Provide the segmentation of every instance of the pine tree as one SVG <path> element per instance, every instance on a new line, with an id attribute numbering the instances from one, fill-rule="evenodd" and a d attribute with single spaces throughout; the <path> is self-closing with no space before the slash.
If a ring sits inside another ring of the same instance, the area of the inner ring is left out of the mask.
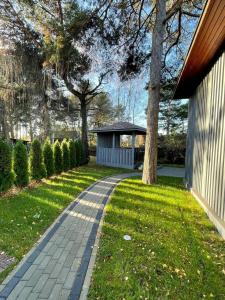
<path id="1" fill-rule="evenodd" d="M 73 140 L 69 140 L 69 149 L 70 163 L 70 167 L 71 169 L 75 167 L 76 167 L 76 149 L 75 142 Z"/>
<path id="2" fill-rule="evenodd" d="M 62 153 L 59 141 L 57 140 L 56 140 L 53 147 L 53 154 L 54 160 L 55 172 L 56 174 L 60 174 L 61 173 L 63 169 L 62 168 Z"/>
<path id="3" fill-rule="evenodd" d="M 3 192 L 9 189 L 13 184 L 14 175 L 12 169 L 12 153 L 11 148 L 7 142 L 0 139 L 0 192 Z"/>
<path id="4" fill-rule="evenodd" d="M 51 144 L 49 138 L 47 138 L 45 142 L 43 150 L 44 160 L 45 165 L 47 173 L 47 177 L 49 177 L 53 175 L 54 173 L 54 165 L 53 152 Z"/>
<path id="5" fill-rule="evenodd" d="M 43 156 L 42 148 L 40 143 L 38 140 L 34 140 L 31 145 L 30 162 L 31 175 L 33 179 L 37 180 L 41 180 L 43 178 L 47 175 L 44 163 Z"/>
<path id="6" fill-rule="evenodd" d="M 69 152 L 68 143 L 66 139 L 65 138 L 62 142 L 61 146 L 62 152 L 62 161 L 63 169 L 64 171 L 68 171 L 70 167 L 70 162 L 69 158 L 70 158 Z"/>
<path id="7" fill-rule="evenodd" d="M 26 147 L 22 142 L 23 141 L 18 141 L 15 146 L 14 148 L 13 155 L 13 166 L 15 174 L 15 184 L 18 186 L 23 187 L 29 184 L 29 176 L 28 159 L 28 155 Z"/>

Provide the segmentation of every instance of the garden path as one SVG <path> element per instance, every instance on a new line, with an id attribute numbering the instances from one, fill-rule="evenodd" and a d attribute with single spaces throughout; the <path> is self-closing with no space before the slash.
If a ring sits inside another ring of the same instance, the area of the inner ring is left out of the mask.
<path id="1" fill-rule="evenodd" d="M 13 300 L 60 299 L 68 299 L 77 300 L 86 299 L 90 282 L 92 270 L 94 265 L 99 239 L 99 226 L 101 221 L 105 206 L 114 188 L 122 179 L 140 174 L 141 173 L 126 173 L 101 179 L 92 185 L 78 196 L 57 219 L 35 246 L 24 258 L 11 274 L 9 275 L 0 287 L 0 300 Z M 183 177 L 184 172 L 183 169 L 179 169 L 164 167 L 158 170 L 158 175 Z"/>
<path id="2" fill-rule="evenodd" d="M 127 177 L 137 175 L 137 173 L 130 173 L 108 177 L 96 182 L 78 196 L 78 198 L 66 209 L 46 232 L 34 248 L 29 252 L 15 269 L 6 279 L 0 287 L 0 300 L 13 300 L 58 299 L 86 299 L 92 270 L 97 249 L 96 238 L 100 222 L 104 208 L 111 193 L 119 181 Z"/>

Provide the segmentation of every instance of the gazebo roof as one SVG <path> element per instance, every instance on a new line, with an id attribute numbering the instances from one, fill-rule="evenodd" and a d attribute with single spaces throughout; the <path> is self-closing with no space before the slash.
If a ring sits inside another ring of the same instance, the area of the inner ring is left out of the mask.
<path id="1" fill-rule="evenodd" d="M 133 132 L 141 134 L 146 134 L 146 129 L 143 127 L 127 122 L 119 122 L 108 125 L 98 128 L 91 129 L 90 132 L 97 133 L 105 133 L 120 132 L 125 134 L 127 133 L 131 133 Z"/>

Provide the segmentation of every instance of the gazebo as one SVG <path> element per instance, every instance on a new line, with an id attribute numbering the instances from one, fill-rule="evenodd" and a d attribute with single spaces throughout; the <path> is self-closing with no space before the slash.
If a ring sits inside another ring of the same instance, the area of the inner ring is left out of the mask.
<path id="1" fill-rule="evenodd" d="M 138 135 L 146 135 L 146 129 L 140 126 L 132 124 L 128 122 L 118 122 L 111 125 L 106 126 L 90 130 L 93 133 L 97 133 L 96 159 L 97 164 L 115 167 L 119 167 L 133 169 L 137 168 L 143 160 L 143 151 L 138 147 L 135 147 L 136 137 Z M 131 147 L 121 147 L 121 136 L 126 135 L 131 136 Z"/>

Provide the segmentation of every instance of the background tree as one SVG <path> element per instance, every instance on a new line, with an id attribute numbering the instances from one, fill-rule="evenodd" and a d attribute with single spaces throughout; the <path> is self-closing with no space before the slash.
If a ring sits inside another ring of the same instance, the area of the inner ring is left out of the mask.
<path id="1" fill-rule="evenodd" d="M 176 85 L 177 78 L 170 80 L 166 79 L 166 80 L 161 82 L 160 99 L 159 122 L 159 128 L 167 135 L 178 133 L 185 133 L 186 126 L 188 113 L 188 105 L 186 101 L 182 100 L 174 100 L 173 95 Z"/>
<path id="2" fill-rule="evenodd" d="M 46 169 L 44 164 L 43 155 L 41 144 L 38 140 L 34 140 L 31 145 L 30 158 L 30 170 L 32 178 L 36 180 L 40 180 L 45 177 L 46 177 Z"/>
<path id="3" fill-rule="evenodd" d="M 100 74 L 98 83 L 95 85 L 88 80 L 87 74 L 91 69 L 92 57 L 89 52 L 98 31 L 96 30 L 94 35 L 89 32 L 99 24 L 96 20 L 97 14 L 100 8 L 92 10 L 88 9 L 87 6 L 80 7 L 78 1 L 70 0 L 63 1 L 61 0 L 49 3 L 45 1 L 25 1 L 3 0 L 0 6 L 0 12 L 4 21 L 3 31 L 3 35 L 9 35 L 13 41 L 23 39 L 30 42 L 39 53 L 40 63 L 43 72 L 48 79 L 50 77 L 50 83 L 54 82 L 58 89 L 66 88 L 70 93 L 78 98 L 80 102 L 80 110 L 82 122 L 82 141 L 86 160 L 88 156 L 87 129 L 87 107 L 96 95 L 100 93 L 99 89 L 107 72 Z M 47 109 L 48 96 L 45 91 L 43 104 L 44 116 L 44 123 L 49 129 Z"/>
<path id="4" fill-rule="evenodd" d="M 28 44 L 22 45 L 18 43 L 14 45 L 5 43 L 5 49 L 0 52 L 0 99 L 2 104 L 3 114 L 2 124 L 4 136 L 6 138 L 18 138 L 18 134 L 21 125 L 26 125 L 30 132 L 30 135 L 33 136 L 33 131 L 31 111 L 33 103 L 41 100 L 43 92 L 42 85 L 42 76 L 36 51 Z M 40 117 L 40 110 L 38 114 Z"/>
<path id="5" fill-rule="evenodd" d="M 15 175 L 15 184 L 18 186 L 23 187 L 28 185 L 29 181 L 29 174 L 28 159 L 28 155 L 26 147 L 22 142 L 23 141 L 18 141 L 15 146 L 13 152 L 13 168 Z"/>
<path id="6" fill-rule="evenodd" d="M 49 138 L 47 138 L 44 144 L 43 150 L 44 162 L 46 168 L 47 176 L 48 177 L 52 176 L 54 173 L 54 165 L 53 152 L 51 144 Z"/>
<path id="7" fill-rule="evenodd" d="M 143 0 L 141 1 L 130 0 L 128 1 L 105 1 L 104 9 L 101 10 L 101 18 L 105 25 L 104 27 L 107 38 L 112 40 L 112 43 L 116 42 L 119 46 L 117 56 L 123 52 L 125 59 L 120 68 L 119 73 L 122 79 L 125 79 L 134 76 L 139 73 L 142 68 L 146 66 L 150 72 L 150 80 L 148 86 L 147 132 L 146 136 L 143 178 L 143 183 L 153 183 L 156 181 L 157 161 L 157 148 L 158 122 L 161 80 L 163 76 L 173 76 L 177 71 L 182 62 L 186 48 L 185 39 L 193 30 L 194 19 L 200 16 L 203 1 L 172 0 L 170 1 L 163 0 L 151 1 L 151 2 Z M 170 64 L 168 58 L 172 56 L 174 51 L 178 62 Z M 120 34 L 119 39 L 117 36 L 119 30 Z"/>
<path id="8" fill-rule="evenodd" d="M 115 117 L 115 109 L 112 104 L 112 102 L 106 93 L 101 93 L 103 94 L 100 94 L 94 98 L 89 109 L 90 125 L 90 126 L 95 127 L 100 127 L 108 123 L 110 123 L 114 121 Z"/>

